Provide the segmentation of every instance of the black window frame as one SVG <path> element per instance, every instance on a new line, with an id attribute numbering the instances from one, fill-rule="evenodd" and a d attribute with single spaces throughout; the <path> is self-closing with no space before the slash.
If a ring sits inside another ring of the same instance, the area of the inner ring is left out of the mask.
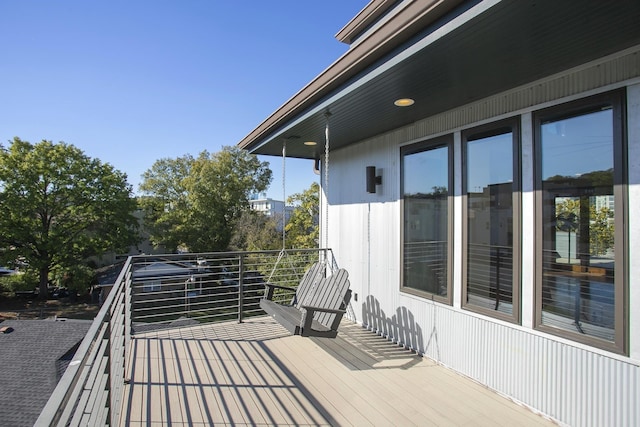
<path id="1" fill-rule="evenodd" d="M 462 305 L 463 309 L 514 323 L 520 323 L 522 298 L 521 286 L 522 282 L 521 277 L 522 201 L 522 190 L 521 167 L 522 162 L 521 147 L 521 119 L 519 115 L 510 118 L 463 130 L 461 134 L 462 166 L 462 216 L 463 220 L 462 235 Z M 511 267 L 512 309 L 511 314 L 499 311 L 499 296 L 496 292 L 496 304 L 494 309 L 490 309 L 468 302 L 468 279 L 469 243 L 468 190 L 467 186 L 468 176 L 468 142 L 504 134 L 509 132 L 512 134 L 512 257 Z"/>
<path id="2" fill-rule="evenodd" d="M 400 235 L 401 239 L 400 252 L 400 291 L 409 294 L 425 298 L 449 305 L 453 305 L 453 288 L 452 284 L 453 274 L 453 247 L 454 241 L 453 237 L 454 221 L 454 141 L 453 133 L 441 136 L 401 147 L 400 152 L 400 189 L 401 225 Z M 447 149 L 448 186 L 447 190 L 447 248 L 446 252 L 447 262 L 446 286 L 447 290 L 446 296 L 410 287 L 404 285 L 405 281 L 405 207 L 404 184 L 404 159 L 406 155 L 413 154 L 443 147 Z"/>
<path id="3" fill-rule="evenodd" d="M 534 328 L 538 330 L 595 347 L 625 355 L 629 355 L 628 318 L 629 313 L 628 284 L 628 182 L 626 119 L 626 91 L 621 89 L 552 106 L 533 113 L 534 160 L 535 218 L 535 281 Z M 562 328 L 542 323 L 543 280 L 543 248 L 543 232 L 544 224 L 542 180 L 542 125 L 549 121 L 567 119 L 595 112 L 610 106 L 613 113 L 613 188 L 615 204 L 614 222 L 615 226 L 614 315 L 614 340 L 610 341 Z"/>

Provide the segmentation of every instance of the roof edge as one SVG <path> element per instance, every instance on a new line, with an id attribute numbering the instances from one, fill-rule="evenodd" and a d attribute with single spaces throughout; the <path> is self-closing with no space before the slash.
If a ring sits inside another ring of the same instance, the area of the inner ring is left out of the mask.
<path id="1" fill-rule="evenodd" d="M 257 140 L 264 137 L 280 126 L 337 88 L 342 84 L 406 41 L 417 32 L 419 28 L 424 28 L 458 6 L 464 0 L 436 0 L 428 2 L 421 1 L 410 3 L 378 28 L 368 37 L 352 47 L 314 79 L 294 95 L 237 144 L 240 149 L 251 149 Z"/>
<path id="2" fill-rule="evenodd" d="M 397 3 L 397 0 L 372 0 L 350 21 L 335 35 L 336 40 L 349 45 L 373 23 L 381 16 L 385 14 L 389 9 Z"/>

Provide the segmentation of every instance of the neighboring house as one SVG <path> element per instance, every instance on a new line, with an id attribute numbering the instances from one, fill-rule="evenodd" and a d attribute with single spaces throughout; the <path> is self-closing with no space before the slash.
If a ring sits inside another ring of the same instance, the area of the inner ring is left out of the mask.
<path id="1" fill-rule="evenodd" d="M 134 267 L 132 277 L 133 294 L 137 300 L 156 299 L 160 297 L 150 295 L 158 292 L 169 293 L 172 291 L 183 291 L 194 286 L 193 278 L 199 275 L 199 270 L 197 266 L 160 260 L 155 261 L 153 259 Z M 113 286 L 122 268 L 123 263 L 118 263 L 109 268 L 105 269 L 103 273 L 98 276 L 98 286 L 100 290 L 100 304 L 105 301 Z"/>
<path id="2" fill-rule="evenodd" d="M 33 426 L 74 355 L 77 348 L 87 333 L 92 321 L 63 319 L 56 320 L 10 320 L 0 321 L 0 333 L 0 425 L 13 427 L 26 426 Z"/>
<path id="3" fill-rule="evenodd" d="M 194 275 L 198 273 L 197 267 L 192 265 L 170 262 L 156 261 L 144 265 L 138 268 L 134 268 L 132 275 L 132 285 L 135 293 L 139 295 L 151 292 L 179 290 L 185 290 L 185 284 L 192 283 Z"/>
<path id="4" fill-rule="evenodd" d="M 149 256 L 138 258 L 132 269 L 132 296 L 135 303 L 142 302 L 159 305 L 165 304 L 170 305 L 177 299 L 184 299 L 195 296 L 209 293 L 221 285 L 229 285 L 234 274 L 223 265 L 211 265 L 205 260 L 197 260 L 192 263 L 185 263 L 160 257 Z M 111 267 L 103 270 L 102 274 L 98 275 L 98 288 L 100 292 L 99 300 L 100 304 L 105 301 L 122 269 L 122 264 L 116 264 Z M 229 267 L 233 270 L 236 267 Z"/>
<path id="5" fill-rule="evenodd" d="M 134 303 L 144 302 L 149 303 L 155 307 L 165 304 L 170 306 L 180 300 L 185 300 L 202 295 L 210 294 L 222 286 L 237 285 L 237 281 L 232 280 L 238 275 L 232 272 L 238 267 L 226 266 L 224 262 L 214 265 L 204 259 L 197 260 L 192 264 L 160 259 L 155 260 L 151 258 L 141 259 L 142 263 L 134 265 L 131 284 Z"/>
<path id="6" fill-rule="evenodd" d="M 419 1 L 373 0 L 336 35 L 351 48 L 249 134 L 238 145 L 254 154 L 279 156 L 283 142 L 295 135 L 300 144 L 287 143 L 287 155 L 322 163 L 321 247 L 331 248 L 339 265 L 350 272 L 355 320 L 537 411 L 568 425 L 640 425 L 640 186 L 640 2 L 528 1 Z M 325 157 L 325 130 L 329 136 L 329 159 Z"/>

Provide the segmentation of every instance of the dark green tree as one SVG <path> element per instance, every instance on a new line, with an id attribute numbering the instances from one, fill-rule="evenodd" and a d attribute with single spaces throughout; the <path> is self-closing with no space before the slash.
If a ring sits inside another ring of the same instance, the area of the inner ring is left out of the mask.
<path id="1" fill-rule="evenodd" d="M 185 180 L 189 175 L 195 159 L 190 154 L 174 159 L 165 158 L 156 161 L 151 168 L 143 173 L 140 188 L 144 195 L 139 198 L 139 203 L 144 212 L 144 224 L 150 235 L 150 241 L 155 247 L 162 246 L 173 253 L 182 245 L 190 239 L 189 232 L 189 208 L 188 191 Z"/>
<path id="2" fill-rule="evenodd" d="M 281 234 L 278 230 L 278 224 L 275 218 L 268 216 L 250 209 L 242 212 L 240 216 L 233 225 L 233 234 L 230 244 L 230 249 L 237 251 L 255 251 L 280 249 L 282 244 L 282 239 Z"/>
<path id="3" fill-rule="evenodd" d="M 204 150 L 197 158 L 186 156 L 176 159 L 162 159 L 152 166 L 150 171 L 145 172 L 140 188 L 144 193 L 142 204 L 145 208 L 145 223 L 150 231 L 152 242 L 157 245 L 163 245 L 171 251 L 183 247 L 192 252 L 222 251 L 228 249 L 232 237 L 234 224 L 244 210 L 250 209 L 248 199 L 251 194 L 265 191 L 272 179 L 268 163 L 259 161 L 257 157 L 235 147 L 224 147 L 221 151 L 212 154 Z"/>
<path id="4" fill-rule="evenodd" d="M 294 209 L 290 218 L 285 228 L 286 234 L 287 248 L 317 248 L 319 244 L 319 228 L 318 224 L 319 212 L 319 184 L 314 182 L 309 188 L 301 193 L 294 194 L 287 199 L 287 204 L 294 205 Z"/>
<path id="5" fill-rule="evenodd" d="M 5 260 L 23 258 L 31 269 L 38 271 L 40 296 L 46 297 L 50 270 L 55 267 L 72 269 L 89 256 L 100 255 L 110 251 L 123 251 L 138 241 L 137 222 L 133 214 L 137 207 L 136 201 L 131 196 L 131 186 L 127 183 L 126 175 L 100 160 L 88 158 L 79 148 L 61 142 L 56 144 L 45 140 L 35 145 L 15 137 L 7 149 L 0 144 L 0 241 L 0 247 L 5 248 L 2 254 Z"/>

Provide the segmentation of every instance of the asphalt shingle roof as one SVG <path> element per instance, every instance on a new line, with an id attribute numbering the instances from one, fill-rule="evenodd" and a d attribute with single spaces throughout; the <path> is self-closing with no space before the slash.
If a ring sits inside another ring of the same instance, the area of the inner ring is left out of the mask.
<path id="1" fill-rule="evenodd" d="M 30 426 L 34 424 L 70 360 L 70 354 L 83 339 L 91 325 L 91 321 L 83 320 L 57 319 L 59 320 L 7 320 L 0 323 L 0 327 L 9 327 L 14 330 L 9 333 L 0 333 L 0 425 L 4 427 L 13 427 Z"/>

